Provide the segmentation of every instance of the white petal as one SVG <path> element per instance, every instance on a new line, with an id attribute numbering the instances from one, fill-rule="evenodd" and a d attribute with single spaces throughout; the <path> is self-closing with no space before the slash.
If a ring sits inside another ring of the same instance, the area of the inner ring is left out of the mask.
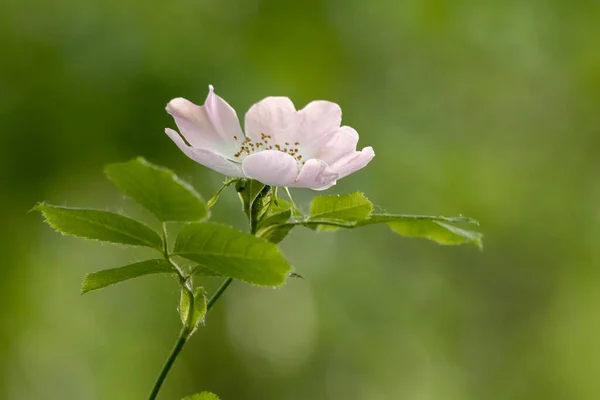
<path id="1" fill-rule="evenodd" d="M 224 141 L 232 141 L 243 140 L 243 133 L 240 126 L 239 120 L 235 111 L 228 103 L 219 96 L 214 93 L 214 89 L 211 84 L 209 87 L 209 93 L 205 101 L 204 107 L 209 118 L 217 132 L 221 136 Z"/>
<path id="2" fill-rule="evenodd" d="M 327 144 L 317 151 L 315 158 L 317 158 L 325 161 L 330 165 L 343 157 L 354 153 L 359 139 L 358 133 L 352 128 L 348 126 L 341 126 L 335 133 Z"/>
<path id="3" fill-rule="evenodd" d="M 273 150 L 267 150 L 247 156 L 242 163 L 242 168 L 244 175 L 267 185 L 276 186 L 289 186 L 293 184 L 296 178 L 298 170 L 296 160 L 288 154 Z"/>
<path id="4" fill-rule="evenodd" d="M 310 103 L 298 112 L 300 119 L 300 127 L 296 134 L 292 139 L 295 142 L 300 142 L 300 146 L 306 156 L 312 158 L 315 152 L 327 143 L 337 131 L 340 127 L 342 115 L 341 108 L 335 103 L 327 101 L 319 100 Z"/>
<path id="5" fill-rule="evenodd" d="M 341 158 L 332 164 L 330 165 L 331 169 L 340 174 L 338 180 L 349 175 L 363 168 L 372 160 L 375 155 L 372 147 L 366 147 L 359 152 L 354 152 Z"/>
<path id="6" fill-rule="evenodd" d="M 290 99 L 286 97 L 268 97 L 253 105 L 246 114 L 245 119 L 245 127 L 246 135 L 256 141 L 261 141 L 261 133 L 272 136 L 271 142 L 283 144 L 286 141 L 297 131 L 299 124 L 299 119 L 294 106 Z"/>
<path id="7" fill-rule="evenodd" d="M 183 140 L 176 131 L 168 128 L 164 131 L 187 156 L 198 163 L 225 175 L 235 177 L 245 177 L 238 165 L 209 150 L 189 147 Z"/>
<path id="8" fill-rule="evenodd" d="M 324 190 L 334 185 L 339 175 L 339 174 L 332 170 L 327 163 L 321 160 L 309 159 L 303 166 L 295 182 L 291 187 L 298 187 L 309 188 L 315 190 Z"/>

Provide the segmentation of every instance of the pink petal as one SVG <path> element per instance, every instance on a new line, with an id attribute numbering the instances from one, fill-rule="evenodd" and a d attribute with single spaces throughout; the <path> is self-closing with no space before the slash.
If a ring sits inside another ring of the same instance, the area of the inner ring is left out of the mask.
<path id="1" fill-rule="evenodd" d="M 341 108 L 335 103 L 327 101 L 319 100 L 310 103 L 298 112 L 300 119 L 300 127 L 296 135 L 292 138 L 294 142 L 298 141 L 306 156 L 312 158 L 315 152 L 327 143 L 337 131 L 340 127 L 342 116 Z"/>
<path id="2" fill-rule="evenodd" d="M 339 179 L 349 175 L 363 168 L 372 160 L 375 155 L 372 147 L 365 147 L 362 151 L 358 152 L 354 152 L 339 159 L 337 161 L 330 165 L 331 169 L 339 173 Z"/>
<path id="3" fill-rule="evenodd" d="M 220 142 L 220 136 L 214 128 L 204 108 L 196 105 L 183 98 L 175 98 L 168 103 L 166 107 L 166 111 L 173 116 L 178 127 L 181 133 L 188 143 L 194 147 L 201 148 L 205 148 L 217 142 Z"/>
<path id="4" fill-rule="evenodd" d="M 294 184 L 288 186 L 297 187 L 309 188 L 315 190 L 324 190 L 334 185 L 339 174 L 333 171 L 325 161 L 314 159 L 309 159 L 303 166 Z"/>
<path id="5" fill-rule="evenodd" d="M 356 148 L 359 138 L 358 133 L 352 128 L 348 126 L 342 126 L 336 131 L 327 144 L 318 150 L 314 157 L 325 161 L 331 165 L 344 156 L 350 155 L 356 152 Z"/>
<path id="6" fill-rule="evenodd" d="M 261 133 L 272 136 L 271 142 L 283 144 L 286 141 L 295 133 L 299 125 L 299 119 L 294 106 L 290 99 L 286 97 L 268 97 L 253 105 L 246 114 L 245 119 L 245 127 L 246 135 L 256 141 L 261 141 Z"/>
<path id="7" fill-rule="evenodd" d="M 168 136 L 172 139 L 179 148 L 182 151 L 190 158 L 198 163 L 225 175 L 235 177 L 244 177 L 244 175 L 240 169 L 236 164 L 209 150 L 197 148 L 193 148 L 187 145 L 176 131 L 168 128 L 165 131 Z"/>
<path id="8" fill-rule="evenodd" d="M 298 169 L 296 161 L 291 155 L 281 152 L 273 150 L 266 150 L 247 156 L 242 163 L 242 169 L 245 176 L 259 181 L 267 185 L 276 186 L 289 186 L 293 184 L 296 178 Z"/>
<path id="9" fill-rule="evenodd" d="M 211 84 L 209 87 L 209 93 L 205 101 L 204 107 L 208 116 L 214 127 L 223 140 L 234 142 L 238 140 L 243 140 L 244 136 L 240 126 L 239 120 L 235 111 L 228 103 L 219 96 L 214 93 L 214 89 Z"/>

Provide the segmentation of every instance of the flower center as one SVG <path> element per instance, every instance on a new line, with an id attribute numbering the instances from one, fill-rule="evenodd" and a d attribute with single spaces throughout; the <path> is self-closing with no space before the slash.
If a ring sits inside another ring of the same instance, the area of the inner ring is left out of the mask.
<path id="1" fill-rule="evenodd" d="M 301 143 L 297 141 L 292 143 L 288 142 L 279 143 L 273 140 L 272 141 L 272 136 L 261 132 L 261 137 L 260 141 L 254 141 L 248 137 L 241 141 L 239 149 L 234 155 L 235 159 L 241 162 L 246 156 L 262 151 L 271 150 L 279 151 L 290 155 L 295 159 L 299 166 L 304 164 L 303 156 L 300 151 L 301 147 Z M 239 137 L 233 136 L 234 140 L 239 143 Z"/>

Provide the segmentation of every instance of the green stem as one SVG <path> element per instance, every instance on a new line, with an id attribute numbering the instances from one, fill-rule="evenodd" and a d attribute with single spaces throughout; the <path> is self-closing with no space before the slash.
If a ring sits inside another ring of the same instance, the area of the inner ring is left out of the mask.
<path id="1" fill-rule="evenodd" d="M 179 282 L 182 288 L 186 293 L 189 299 L 189 308 L 185 323 L 173 348 L 162 368 L 149 397 L 149 400 L 155 400 L 170 370 L 193 331 L 193 318 L 195 302 L 193 290 L 192 290 L 183 270 L 171 259 L 168 251 L 167 230 L 166 223 L 163 223 L 163 255 L 166 261 L 171 265 L 178 276 Z M 256 234 L 258 219 L 261 209 L 262 199 L 270 189 L 267 185 L 256 198 L 251 208 L 250 215 L 250 234 Z M 207 313 L 222 295 L 232 282 L 233 278 L 227 278 L 212 296 L 207 303 Z"/>
<path id="2" fill-rule="evenodd" d="M 234 280 L 231 278 L 227 278 L 208 301 L 207 304 L 207 312 L 208 312 L 232 282 Z"/>
<path id="3" fill-rule="evenodd" d="M 171 259 L 169 255 L 168 248 L 166 223 L 163 223 L 163 254 L 166 261 L 173 266 L 178 275 L 180 285 L 188 297 L 189 305 L 187 316 L 178 338 L 172 350 L 164 364 L 156 381 L 148 400 L 155 400 L 171 368 L 190 336 L 193 330 L 193 319 L 195 303 L 194 294 L 192 290 L 189 286 L 183 272 Z"/>
<path id="4" fill-rule="evenodd" d="M 186 343 L 190 335 L 191 330 L 187 325 L 183 327 L 175 345 L 172 350 L 165 363 L 156 381 L 152 391 L 149 397 L 149 400 L 155 400 L 161 388 L 164 381 L 176 359 Z M 193 302 L 190 305 L 190 313 L 193 312 Z M 188 321 L 190 316 L 192 314 L 188 314 Z"/>

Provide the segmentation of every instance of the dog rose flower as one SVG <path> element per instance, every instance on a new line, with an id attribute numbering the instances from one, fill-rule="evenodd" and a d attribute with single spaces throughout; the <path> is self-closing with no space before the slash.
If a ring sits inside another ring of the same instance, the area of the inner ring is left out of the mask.
<path id="1" fill-rule="evenodd" d="M 214 92 L 213 86 L 209 86 L 209 93 L 203 106 L 198 106 L 183 98 L 175 98 L 167 104 L 166 111 L 174 117 L 179 133 L 167 127 L 166 133 L 189 158 L 227 176 L 251 178 L 268 185 L 323 190 L 335 185 L 336 181 L 366 166 L 374 156 L 372 147 L 366 147 L 359 151 L 355 150 L 360 136 L 353 128 L 341 125 L 341 108 L 335 103 L 319 100 L 310 103 L 298 112 L 290 99 L 286 97 L 268 97 L 253 105 L 245 115 L 245 135 L 242 130 L 235 110 Z"/>

